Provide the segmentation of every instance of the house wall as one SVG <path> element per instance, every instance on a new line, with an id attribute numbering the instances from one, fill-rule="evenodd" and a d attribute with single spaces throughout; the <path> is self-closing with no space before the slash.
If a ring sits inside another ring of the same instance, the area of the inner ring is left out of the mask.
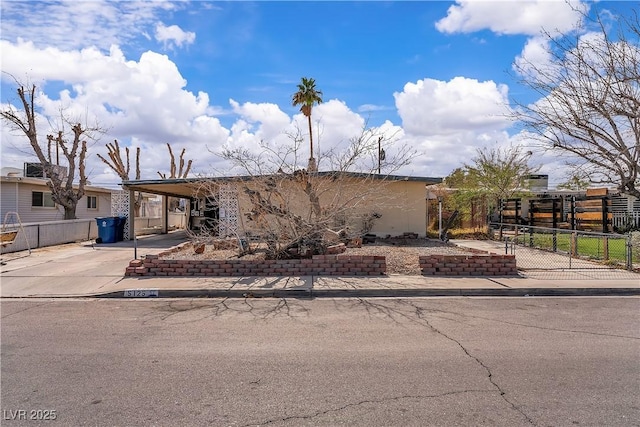
<path id="1" fill-rule="evenodd" d="M 45 184 L 40 185 L 32 183 L 16 180 L 0 182 L 1 207 L 2 220 L 3 222 L 7 212 L 17 211 L 23 223 L 64 220 L 64 210 L 61 206 L 51 207 L 31 207 L 33 191 L 49 192 L 48 188 Z M 104 216 L 110 216 L 111 210 L 110 193 L 100 192 L 93 190 L 87 190 L 85 196 L 79 200 L 76 210 L 76 215 L 78 219 L 99 217 Z M 87 195 L 97 196 L 97 209 L 87 209 Z"/>
<path id="2" fill-rule="evenodd" d="M 104 193 L 87 190 L 84 197 L 80 199 L 76 208 L 76 215 L 78 219 L 111 216 L 111 198 L 110 193 Z M 87 209 L 87 196 L 97 196 L 97 209 Z"/>
<path id="3" fill-rule="evenodd" d="M 1 213 L 0 221 L 4 221 L 5 216 L 7 212 L 14 212 L 18 210 L 17 204 L 19 187 L 17 182 L 0 182 L 0 215 Z"/>
<path id="4" fill-rule="evenodd" d="M 384 236 L 389 235 L 393 236 L 400 235 L 406 232 L 416 233 L 420 236 L 426 236 L 426 206 L 425 199 L 426 195 L 425 184 L 421 182 L 405 181 L 394 182 L 381 189 L 384 194 L 379 195 L 387 203 L 382 203 L 378 206 L 374 206 L 376 211 L 383 216 L 375 221 L 371 233 L 384 237 Z"/>
<path id="5" fill-rule="evenodd" d="M 362 228 L 363 217 L 375 212 L 381 216 L 374 221 L 370 232 L 383 237 L 387 235 L 398 236 L 408 232 L 426 236 L 426 206 L 425 202 L 426 192 L 424 182 L 408 181 L 387 182 L 375 180 L 368 180 L 346 179 L 334 181 L 330 179 L 326 179 L 317 185 L 321 208 L 343 213 L 334 214 L 335 223 L 327 225 L 335 230 L 348 226 L 354 231 Z M 283 182 L 280 193 L 286 195 L 284 199 L 279 199 L 276 203 L 288 206 L 288 208 L 303 217 L 309 216 L 309 201 L 301 186 L 291 182 Z M 251 210 L 251 202 L 241 187 L 238 193 L 240 216 L 238 230 L 251 231 L 256 228 L 255 222 L 246 220 L 246 214 Z M 254 185 L 247 183 L 243 185 L 256 189 Z M 344 222 L 339 222 L 342 217 L 346 218 Z"/>

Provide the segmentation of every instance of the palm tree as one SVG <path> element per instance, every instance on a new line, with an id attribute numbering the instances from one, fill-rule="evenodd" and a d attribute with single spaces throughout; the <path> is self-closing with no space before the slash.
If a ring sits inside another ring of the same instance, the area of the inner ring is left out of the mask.
<path id="1" fill-rule="evenodd" d="M 308 170 L 311 172 L 317 171 L 317 166 L 313 154 L 313 144 L 312 131 L 311 114 L 312 108 L 315 104 L 319 104 L 323 102 L 322 97 L 322 91 L 317 90 L 315 86 L 315 79 L 302 77 L 301 83 L 297 85 L 298 91 L 293 94 L 292 101 L 293 106 L 301 105 L 300 111 L 307 117 L 308 121 L 310 145 L 310 154 Z"/>

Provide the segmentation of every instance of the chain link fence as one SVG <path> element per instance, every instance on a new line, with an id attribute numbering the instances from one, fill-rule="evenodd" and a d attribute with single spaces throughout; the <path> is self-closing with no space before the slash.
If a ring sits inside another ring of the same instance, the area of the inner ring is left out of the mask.
<path id="1" fill-rule="evenodd" d="M 624 268 L 628 270 L 636 270 L 640 268 L 640 232 L 623 234 L 590 232 L 586 231 L 539 227 L 500 223 L 490 224 L 495 239 L 505 242 L 505 253 L 515 255 L 519 269 L 528 270 L 587 269 L 601 269 Z"/>

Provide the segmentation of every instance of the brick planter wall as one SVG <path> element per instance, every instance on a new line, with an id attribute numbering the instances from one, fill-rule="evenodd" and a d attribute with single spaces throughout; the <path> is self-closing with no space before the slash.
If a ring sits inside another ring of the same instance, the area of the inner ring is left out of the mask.
<path id="1" fill-rule="evenodd" d="M 258 261 L 237 259 L 231 260 L 169 260 L 161 259 L 159 255 L 148 255 L 142 260 L 133 260 L 126 269 L 125 276 L 215 276 L 222 277 L 245 276 L 301 276 L 310 275 L 333 276 L 379 276 L 386 274 L 386 260 L 384 256 L 315 255 L 310 259 L 273 260 L 266 260 Z"/>
<path id="2" fill-rule="evenodd" d="M 430 276 L 510 276 L 517 275 L 516 261 L 514 255 L 506 255 L 486 254 L 468 255 L 442 255 L 420 256 L 419 261 L 420 267 L 423 275 Z"/>

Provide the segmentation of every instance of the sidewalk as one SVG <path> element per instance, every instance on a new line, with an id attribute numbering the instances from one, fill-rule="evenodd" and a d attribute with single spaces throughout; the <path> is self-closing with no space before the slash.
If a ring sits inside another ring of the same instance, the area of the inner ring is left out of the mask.
<path id="1" fill-rule="evenodd" d="M 64 245 L 34 250 L 29 257 L 24 253 L 5 254 L 1 257 L 7 264 L 0 267 L 0 297 L 5 298 L 101 297 L 108 298 L 131 296 L 186 297 L 401 297 L 426 296 L 548 296 L 640 295 L 640 274 L 621 270 L 577 270 L 528 272 L 526 277 L 455 278 L 393 275 L 378 277 L 337 277 L 315 276 L 289 277 L 163 277 L 123 277 L 125 269 L 136 251 L 138 258 L 148 254 L 156 254 L 185 240 L 184 232 L 148 236 L 138 239 L 136 250 L 132 241 L 98 245 L 88 242 Z M 457 245 L 503 254 L 504 249 L 498 241 L 453 241 Z"/>

